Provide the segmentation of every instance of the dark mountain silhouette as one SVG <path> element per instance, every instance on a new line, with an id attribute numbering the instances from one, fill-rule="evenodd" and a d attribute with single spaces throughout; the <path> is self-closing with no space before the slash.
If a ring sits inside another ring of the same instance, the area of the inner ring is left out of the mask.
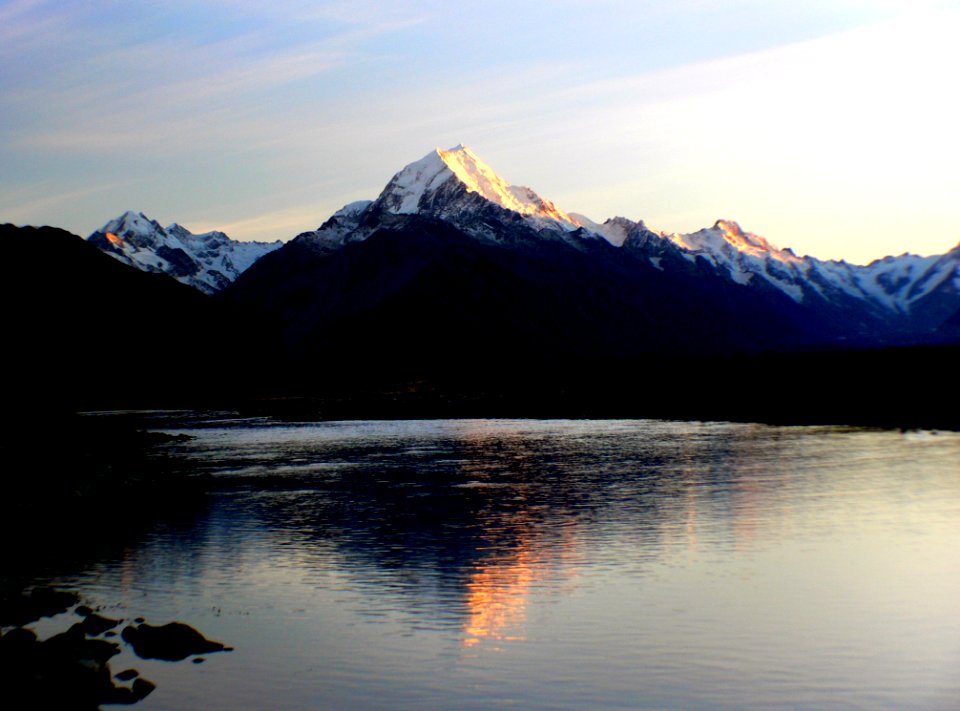
<path id="1" fill-rule="evenodd" d="M 253 411 L 296 417 L 417 417 L 422 416 L 657 417 L 949 427 L 960 426 L 955 407 L 958 385 L 948 376 L 960 356 L 958 346 L 857 350 L 761 350 L 763 339 L 788 339 L 806 324 L 783 319 L 783 310 L 765 310 L 721 280 L 703 292 L 701 276 L 678 286 L 655 269 L 637 281 L 634 265 L 623 273 L 607 263 L 602 244 L 585 270 L 582 253 L 561 244 L 549 246 L 540 258 L 466 238 L 450 225 L 416 216 L 403 224 L 330 254 L 299 240 L 266 257 L 220 297 L 208 297 L 161 274 L 144 273 L 115 261 L 74 235 L 54 228 L 0 227 L 0 241 L 5 253 L 3 280 L 7 417 L 29 423 L 76 407 L 147 407 L 229 403 Z M 715 339 L 709 353 L 695 347 L 704 333 Z M 282 338 L 289 350 L 270 347 L 273 338 Z M 269 317 L 272 332 L 256 325 Z"/>
<path id="2" fill-rule="evenodd" d="M 937 334 L 947 339 L 955 339 L 960 340 L 960 309 L 954 313 L 941 324 L 937 330 Z"/>
<path id="3" fill-rule="evenodd" d="M 292 405 L 291 417 L 504 417 L 654 417 L 913 426 L 957 426 L 957 417 L 916 380 L 921 372 L 942 372 L 960 353 L 959 347 L 859 348 L 838 339 L 830 323 L 818 322 L 790 299 L 758 299 L 754 291 L 705 273 L 689 261 L 685 270 L 659 270 L 600 241 L 585 248 L 562 241 L 544 241 L 514 225 L 507 240 L 479 241 L 447 222 L 412 214 L 373 231 L 367 238 L 331 251 L 309 239 L 297 239 L 259 261 L 218 297 L 272 325 L 288 351 L 286 393 L 315 398 Z"/>
<path id="4" fill-rule="evenodd" d="M 527 247 L 536 237 L 528 227 L 514 225 L 511 245 L 477 241 L 448 222 L 412 214 L 397 224 L 375 230 L 367 239 L 331 252 L 314 249 L 308 240 L 296 240 L 257 262 L 223 293 L 223 298 L 275 325 L 285 345 L 303 362 L 315 361 L 338 367 L 360 366 L 387 369 L 420 365 L 434 367 L 456 363 L 495 368 L 520 368 L 572 359 L 622 358 L 647 353 L 706 353 L 755 350 L 799 340 L 797 334 L 812 329 L 799 309 L 754 298 L 748 290 L 715 277 L 661 271 L 626 256 L 604 241 L 594 241 L 586 251 L 562 242 L 541 241 Z"/>
<path id="5" fill-rule="evenodd" d="M 49 404 L 84 407 L 151 404 L 226 395 L 248 350 L 237 351 L 238 319 L 225 306 L 163 274 L 149 274 L 122 264 L 79 237 L 57 228 L 16 227 L 8 224 L 0 226 L 0 247 L 4 256 L 0 291 L 5 313 L 3 328 L 8 405 L 42 409 Z M 247 320 L 243 330 L 249 334 L 251 327 Z"/>

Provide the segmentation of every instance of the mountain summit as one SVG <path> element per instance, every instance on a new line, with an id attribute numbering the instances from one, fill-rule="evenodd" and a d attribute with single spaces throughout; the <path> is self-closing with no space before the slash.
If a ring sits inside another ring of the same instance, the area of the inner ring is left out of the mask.
<path id="1" fill-rule="evenodd" d="M 210 295 L 221 290 L 262 255 L 280 247 L 282 243 L 244 242 L 230 239 L 224 232 L 214 231 L 195 235 L 177 222 L 165 228 L 140 212 L 128 211 L 107 223 L 86 239 L 93 244 L 120 261 L 144 271 L 167 273 L 179 281 Z"/>
<path id="2" fill-rule="evenodd" d="M 496 205 L 524 216 L 553 221 L 572 231 L 580 226 L 568 215 L 551 202 L 541 197 L 529 187 L 510 185 L 466 146 L 461 144 L 448 150 L 437 149 L 419 160 L 408 165 L 393 177 L 375 203 L 378 207 L 397 214 L 432 214 L 440 216 L 449 211 L 451 194 L 460 191 L 476 194 Z"/>
<path id="3" fill-rule="evenodd" d="M 319 251 L 335 250 L 346 244 L 365 240 L 376 230 L 387 225 L 395 227 L 414 217 L 433 219 L 448 223 L 474 238 L 503 245 L 533 244 L 545 241 L 558 241 L 582 249 L 603 236 L 598 232 L 585 230 L 582 223 L 528 187 L 510 184 L 462 143 L 448 150 L 436 149 L 396 173 L 375 200 L 351 203 L 336 213 L 315 231 L 300 234 L 297 238 Z"/>

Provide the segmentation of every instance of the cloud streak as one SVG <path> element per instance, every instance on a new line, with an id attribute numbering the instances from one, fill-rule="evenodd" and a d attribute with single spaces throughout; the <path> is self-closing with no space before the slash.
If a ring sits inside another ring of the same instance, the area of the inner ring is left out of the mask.
<path id="1" fill-rule="evenodd" d="M 225 106 L 241 110 L 261 100 L 265 92 L 274 92 L 290 84 L 309 80 L 350 64 L 361 64 L 366 60 L 353 48 L 363 40 L 403 29 L 407 23 L 380 23 L 325 38 L 278 49 L 269 47 L 262 37 L 248 35 L 200 45 L 187 39 L 163 38 L 147 43 L 98 46 L 94 51 L 82 52 L 69 65 L 53 73 L 40 73 L 25 87 L 9 90 L 0 101 L 12 115 L 44 116 L 35 145 L 62 148 L 80 148 L 92 136 L 98 149 L 105 147 L 96 137 L 113 134 L 124 147 L 135 141 L 136 130 L 124 136 L 123 125 L 140 127 L 217 112 Z M 85 35 L 72 40 L 76 46 L 96 46 L 102 38 Z M 30 133 L 38 127 L 30 121 Z"/>

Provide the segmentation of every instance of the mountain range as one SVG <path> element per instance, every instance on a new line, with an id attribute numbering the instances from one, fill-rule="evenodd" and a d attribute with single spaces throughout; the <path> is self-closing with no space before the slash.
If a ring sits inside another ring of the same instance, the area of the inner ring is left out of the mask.
<path id="1" fill-rule="evenodd" d="M 935 342 L 945 337 L 941 329 L 960 308 L 960 247 L 940 257 L 892 256 L 865 266 L 800 257 L 721 219 L 711 228 L 685 235 L 652 232 L 644 223 L 616 217 L 601 224 L 565 211 L 528 188 L 509 185 L 464 145 L 436 151 L 398 171 L 375 200 L 347 204 L 316 230 L 302 234 L 260 260 L 223 293 L 225 297 L 278 326 L 285 344 L 306 358 L 321 357 L 350 363 L 388 348 L 394 359 L 422 362 L 513 352 L 544 359 L 626 357 L 647 353 L 750 352 L 831 346 L 867 346 Z"/>
<path id="2" fill-rule="evenodd" d="M 235 242 L 219 231 L 196 235 L 175 224 L 165 229 L 141 213 L 126 212 L 91 235 L 88 240 L 122 261 L 148 271 L 162 271 L 209 294 L 223 290 L 260 258 L 283 247 L 287 251 L 269 264 L 331 256 L 374 235 L 393 234 L 392 241 L 417 239 L 416 233 L 451 229 L 458 234 L 430 247 L 442 251 L 460 246 L 503 258 L 506 252 L 545 265 L 555 258 L 580 260 L 576 264 L 549 267 L 551 272 L 600 270 L 599 280 L 618 284 L 619 293 L 606 295 L 607 305 L 596 304 L 601 313 L 616 303 L 620 319 L 637 324 L 612 338 L 625 352 L 665 348 L 727 350 L 731 348 L 837 344 L 870 345 L 938 341 L 951 332 L 950 320 L 960 309 L 960 245 L 944 255 L 922 257 L 910 254 L 884 257 L 866 266 L 799 256 L 741 228 L 735 221 L 719 220 L 711 227 L 687 234 L 654 232 L 643 222 L 616 217 L 599 224 L 584 215 L 567 212 L 529 188 L 510 185 L 464 145 L 448 150 L 437 149 L 398 172 L 375 200 L 352 203 L 334 214 L 315 231 L 303 233 L 288 243 Z M 343 320 L 331 310 L 336 302 L 353 314 L 379 290 L 358 286 L 366 294 L 347 300 L 335 286 L 337 274 L 317 273 L 313 279 L 318 293 L 323 292 L 325 316 L 313 309 L 319 329 Z M 681 318 L 688 312 L 700 334 L 669 334 L 657 320 Z M 702 302 L 720 289 L 738 312 L 719 315 L 713 305 Z M 583 279 L 560 278 L 558 304 L 583 285 Z M 699 312 L 714 324 L 719 317 L 730 325 L 724 338 L 705 331 Z M 252 279 L 272 291 L 267 300 L 274 304 L 289 284 L 266 285 L 269 279 L 260 272 Z M 235 290 L 238 299 L 251 304 L 259 297 L 246 286 Z M 313 328 L 299 317 L 287 340 Z M 648 293 L 650 285 L 672 294 L 668 300 Z M 767 317 L 772 310 L 786 328 L 773 328 Z M 411 244 L 409 258 L 419 249 Z M 390 280 L 378 276 L 380 286 Z"/>
<path id="3" fill-rule="evenodd" d="M 176 224 L 166 228 L 141 213 L 126 212 L 83 240 L 62 231 L 4 226 L 5 251 L 19 264 L 53 264 L 46 280 L 8 278 L 4 298 L 22 311 L 9 330 L 13 341 L 30 343 L 22 362 L 26 400 L 37 384 L 73 390 L 81 400 L 121 401 L 138 393 L 223 398 L 227 393 L 322 397 L 327 416 L 487 415 L 693 416 L 798 421 L 840 421 L 924 421 L 924 407 L 903 374 L 953 366 L 960 342 L 960 247 L 940 256 L 900 255 L 862 266 L 798 256 L 726 220 L 689 235 L 658 232 L 620 216 L 601 223 L 565 210 L 526 187 L 511 186 L 465 146 L 432 152 L 397 172 L 375 199 L 348 204 L 315 229 L 283 243 L 240 243 L 217 231 L 196 235 Z M 80 349 L 58 368 L 49 365 L 50 352 Z M 867 373 L 885 372 L 882 387 Z"/>

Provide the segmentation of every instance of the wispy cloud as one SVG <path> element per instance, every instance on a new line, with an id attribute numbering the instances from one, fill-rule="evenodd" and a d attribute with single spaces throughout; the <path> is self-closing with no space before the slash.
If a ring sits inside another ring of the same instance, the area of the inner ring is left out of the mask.
<path id="1" fill-rule="evenodd" d="M 29 43 L 45 43 L 53 48 L 59 40 L 49 29 L 72 21 L 78 26 L 64 37 L 56 51 L 70 53 L 70 61 L 52 66 L 45 62 L 12 64 L 21 81 L 9 76 L 0 99 L 0 107 L 11 120 L 9 140 L 24 148 L 81 151 L 125 151 L 135 147 L 149 153 L 195 142 L 237 140 L 241 146 L 259 140 L 254 128 L 267 122 L 263 119 L 285 112 L 281 101 L 311 102 L 305 88 L 299 96 L 276 97 L 287 86 L 307 82 L 327 74 L 356 72 L 372 61 L 363 48 L 371 39 L 401 31 L 419 22 L 418 17 L 388 13 L 386 17 L 370 15 L 369 23 L 356 21 L 315 33 L 301 29 L 295 42 L 279 42 L 277 27 L 256 28 L 210 40 L 166 33 L 147 41 L 127 39 L 122 32 L 105 32 L 103 27 L 85 27 L 82 14 L 52 10 L 44 2 L 26 3 L 20 12 L 9 11 L 13 29 L 7 29 L 10 58 L 18 55 L 17 37 L 31 37 Z M 263 14 L 263 9 L 225 1 L 224 7 Z M 293 9 L 305 14 L 312 5 L 292 2 Z M 313 8 L 312 14 L 319 19 L 328 15 Z M 38 7 L 50 11 L 41 17 L 35 17 Z M 27 56 L 44 55 L 34 46 Z M 339 4 L 331 14 L 340 14 Z M 284 17 L 284 27 L 292 20 Z"/>
<path id="2" fill-rule="evenodd" d="M 8 54 L 15 46 L 22 49 L 26 46 L 43 43 L 56 35 L 56 31 L 64 28 L 71 14 L 62 8 L 58 9 L 43 0 L 13 0 L 0 7 L 0 53 Z"/>
<path id="3" fill-rule="evenodd" d="M 300 23 L 304 22 L 323 23 L 334 21 L 349 25 L 378 25 L 410 22 L 412 17 L 419 20 L 436 12 L 446 4 L 437 0 L 392 0 L 389 4 L 379 0 L 328 0 L 321 2 L 314 0 L 280 0 L 270 3 L 263 3 L 256 0 L 211 0 L 210 4 L 217 6 L 235 15 L 270 21 L 279 19 L 286 23 Z"/>

